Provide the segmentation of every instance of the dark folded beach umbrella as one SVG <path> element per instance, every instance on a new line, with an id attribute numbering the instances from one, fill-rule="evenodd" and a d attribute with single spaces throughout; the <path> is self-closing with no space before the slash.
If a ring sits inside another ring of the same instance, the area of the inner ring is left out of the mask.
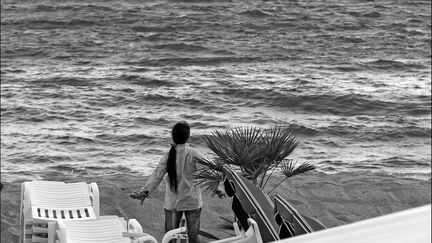
<path id="1" fill-rule="evenodd" d="M 243 221 L 247 220 L 246 216 L 252 218 L 257 222 L 263 242 L 271 242 L 280 240 L 277 230 L 278 229 L 278 225 L 273 216 L 274 207 L 271 201 L 261 190 L 248 180 L 238 174 L 226 165 L 222 168 L 225 175 L 225 180 L 224 185 L 228 196 L 233 196 L 233 211 L 239 219 L 240 223 L 244 229 L 247 229 L 247 225 Z"/>

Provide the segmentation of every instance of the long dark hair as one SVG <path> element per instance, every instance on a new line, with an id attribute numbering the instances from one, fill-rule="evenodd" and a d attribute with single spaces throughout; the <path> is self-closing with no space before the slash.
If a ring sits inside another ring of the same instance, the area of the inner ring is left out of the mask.
<path id="1" fill-rule="evenodd" d="M 176 145 L 185 143 L 188 141 L 190 134 L 190 128 L 186 121 L 181 121 L 174 125 L 172 129 L 172 138 L 174 143 L 171 147 L 169 153 L 169 155 L 167 161 L 167 167 L 166 172 L 167 170 L 170 186 L 172 190 L 173 188 L 176 193 L 177 193 L 177 184 L 176 161 Z"/>

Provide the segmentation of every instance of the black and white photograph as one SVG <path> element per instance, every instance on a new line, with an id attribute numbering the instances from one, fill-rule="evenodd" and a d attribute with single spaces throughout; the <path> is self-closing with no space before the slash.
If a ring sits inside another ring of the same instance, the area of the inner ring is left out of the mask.
<path id="1" fill-rule="evenodd" d="M 431 243 L 431 119 L 431 0 L 1 0 L 1 243 L 144 243 L 339 243 Z"/>

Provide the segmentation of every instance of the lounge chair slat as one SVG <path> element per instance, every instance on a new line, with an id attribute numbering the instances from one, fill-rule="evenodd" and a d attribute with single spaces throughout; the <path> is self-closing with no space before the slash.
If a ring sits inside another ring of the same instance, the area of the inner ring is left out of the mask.
<path id="1" fill-rule="evenodd" d="M 62 219 L 66 219 L 66 215 L 65 210 L 60 210 L 61 218 Z"/>
<path id="2" fill-rule="evenodd" d="M 32 240 L 32 242 L 37 243 L 48 243 L 48 238 L 46 237 L 35 235 L 33 235 Z"/>
<path id="3" fill-rule="evenodd" d="M 72 216 L 74 219 L 78 219 L 78 217 L 77 210 L 70 210 L 71 213 L 72 211 Z"/>
<path id="4" fill-rule="evenodd" d="M 86 214 L 84 208 L 81 209 L 80 210 L 79 208 L 78 213 L 80 217 L 80 218 L 84 219 L 82 218 L 86 218 Z"/>
<path id="5" fill-rule="evenodd" d="M 54 217 L 53 210 L 51 209 L 47 209 L 48 213 L 49 220 L 50 219 L 54 219 Z"/>
<path id="6" fill-rule="evenodd" d="M 32 234 L 43 234 L 48 232 L 48 228 L 46 226 L 42 225 L 34 225 L 32 228 Z"/>

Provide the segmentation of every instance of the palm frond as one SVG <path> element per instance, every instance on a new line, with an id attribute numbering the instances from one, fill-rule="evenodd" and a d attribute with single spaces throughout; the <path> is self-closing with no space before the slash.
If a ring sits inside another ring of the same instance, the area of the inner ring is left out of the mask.
<path id="1" fill-rule="evenodd" d="M 266 130 L 266 146 L 267 154 L 270 160 L 277 161 L 281 161 L 290 155 L 300 142 L 291 132 L 288 128 L 279 125 L 271 128 L 271 129 Z"/>
<path id="2" fill-rule="evenodd" d="M 304 173 L 308 171 L 313 170 L 316 168 L 315 166 L 309 163 L 305 162 L 301 163 L 299 166 L 295 166 L 297 165 L 297 161 L 291 160 L 286 160 L 281 164 L 282 172 L 286 177 L 287 178 L 288 178 Z"/>
<path id="3" fill-rule="evenodd" d="M 216 195 L 216 191 L 220 183 L 223 179 L 222 168 L 222 164 L 218 161 L 211 161 L 201 158 L 196 158 L 197 163 L 204 166 L 199 167 L 197 171 L 194 176 L 195 184 L 200 187 L 204 188 L 204 191 L 209 193 L 213 196 Z"/>
<path id="4" fill-rule="evenodd" d="M 209 193 L 212 197 L 216 195 L 216 192 L 220 182 L 222 181 L 223 177 L 222 173 L 211 171 L 207 171 L 209 170 L 202 169 L 194 176 L 196 185 L 197 185 L 202 188 L 204 188 L 204 191 Z"/>
<path id="5" fill-rule="evenodd" d="M 283 182 L 289 178 L 299 174 L 301 174 L 311 170 L 315 170 L 315 166 L 306 162 L 304 162 L 298 166 L 296 166 L 298 162 L 291 159 L 290 160 L 286 160 L 281 163 L 282 172 L 285 176 L 286 177 L 282 180 L 268 192 L 266 193 L 269 194 Z"/>
<path id="6" fill-rule="evenodd" d="M 204 158 L 201 158 L 197 157 L 196 159 L 195 157 L 195 162 L 208 168 L 208 169 L 217 171 L 222 172 L 222 170 L 223 164 L 221 160 L 219 160 L 211 161 Z"/>

